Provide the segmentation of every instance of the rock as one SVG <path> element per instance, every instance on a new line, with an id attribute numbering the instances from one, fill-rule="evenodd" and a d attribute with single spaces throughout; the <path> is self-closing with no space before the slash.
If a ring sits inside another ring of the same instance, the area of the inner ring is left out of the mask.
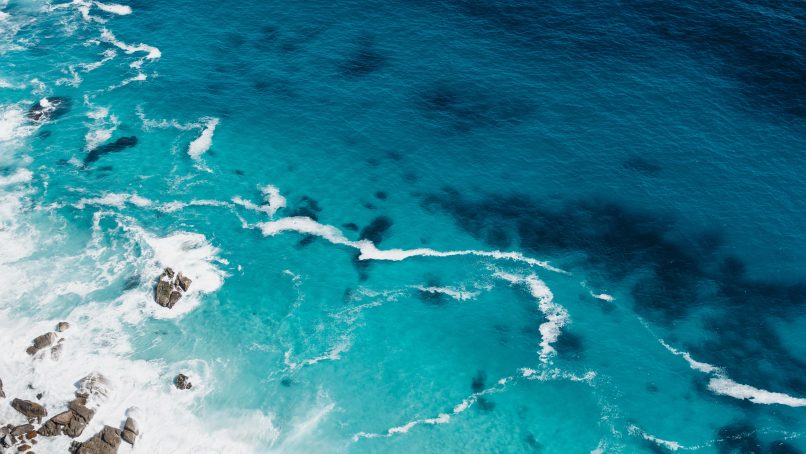
<path id="1" fill-rule="evenodd" d="M 180 272 L 176 275 L 171 268 L 165 268 L 159 277 L 155 290 L 155 300 L 159 305 L 170 309 L 180 300 L 184 292 L 188 290 L 192 282 L 192 280 Z"/>
<path id="2" fill-rule="evenodd" d="M 15 398 L 11 404 L 13 408 L 28 418 L 30 422 L 33 418 L 41 421 L 41 418 L 47 416 L 47 410 L 39 404 L 26 400 Z"/>
<path id="3" fill-rule="evenodd" d="M 172 290 L 172 285 L 169 280 L 165 280 L 161 277 L 157 285 L 155 293 L 155 300 L 159 305 L 164 307 L 168 307 Z"/>
<path id="4" fill-rule="evenodd" d="M 42 349 L 50 346 L 54 344 L 57 339 L 57 335 L 52 332 L 47 333 L 37 337 L 32 341 L 32 345 L 27 348 L 26 351 L 29 355 L 33 355 Z"/>
<path id="5" fill-rule="evenodd" d="M 63 332 L 70 328 L 70 324 L 68 322 L 64 321 L 57 323 L 56 331 L 59 332 Z"/>
<path id="6" fill-rule="evenodd" d="M 120 431 L 109 426 L 104 426 L 102 430 L 84 442 L 83 443 L 73 442 L 70 451 L 75 454 L 116 454 L 121 442 Z"/>
<path id="7" fill-rule="evenodd" d="M 38 431 L 40 435 L 49 437 L 63 434 L 73 438 L 79 437 L 94 415 L 95 411 L 86 407 L 87 397 L 78 397 L 70 402 L 68 410 L 55 416 L 45 423 Z"/>
<path id="8" fill-rule="evenodd" d="M 189 382 L 189 377 L 181 373 L 174 378 L 174 383 L 177 388 L 181 390 L 191 389 L 193 384 Z"/>
<path id="9" fill-rule="evenodd" d="M 3 390 L 3 384 L 1 378 L 0 381 L 0 398 L 5 398 L 6 396 Z"/>
<path id="10" fill-rule="evenodd" d="M 74 413 L 70 410 L 61 413 L 53 417 L 49 422 L 53 422 L 59 425 L 67 425 L 74 416 Z"/>
<path id="11" fill-rule="evenodd" d="M 189 288 L 192 282 L 193 281 L 189 278 L 185 276 L 180 272 L 179 272 L 176 279 L 177 283 L 177 284 L 182 290 L 186 292 Z"/>
<path id="12" fill-rule="evenodd" d="M 30 432 L 34 430 L 34 426 L 31 424 L 26 424 L 18 426 L 15 427 L 10 431 L 11 435 L 16 436 L 14 437 L 19 437 Z"/>
<path id="13" fill-rule="evenodd" d="M 36 122 L 44 122 L 57 119 L 69 111 L 72 103 L 70 98 L 66 97 L 45 97 L 29 108 L 27 116 L 30 119 Z"/>
<path id="14" fill-rule="evenodd" d="M 133 418 L 129 417 L 126 420 L 121 436 L 123 440 L 132 445 L 134 445 L 136 438 L 139 434 L 139 430 L 138 426 L 136 422 Z"/>
<path id="15" fill-rule="evenodd" d="M 24 452 L 30 449 L 31 447 L 30 445 L 24 444 L 18 447 L 18 449 L 19 452 Z"/>
<path id="16" fill-rule="evenodd" d="M 111 390 L 111 382 L 103 375 L 97 372 L 94 372 L 81 379 L 78 383 L 79 390 L 75 393 L 77 397 L 92 398 L 96 400 L 104 400 L 108 397 Z"/>
<path id="17" fill-rule="evenodd" d="M 170 295 L 169 300 L 167 307 L 170 309 L 171 308 L 181 299 L 182 295 L 182 293 L 178 291 L 172 291 Z"/>

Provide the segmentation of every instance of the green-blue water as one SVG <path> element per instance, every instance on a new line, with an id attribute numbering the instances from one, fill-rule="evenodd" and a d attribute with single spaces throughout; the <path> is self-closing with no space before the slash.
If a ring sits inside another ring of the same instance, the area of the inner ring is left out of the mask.
<path id="1" fill-rule="evenodd" d="M 131 407 L 138 407 L 142 436 L 120 452 L 662 452 L 670 451 L 785 453 L 806 451 L 806 244 L 803 176 L 806 172 L 806 10 L 799 2 L 505 2 L 486 0 L 427 2 L 247 2 L 133 1 L 124 5 L 0 0 L 0 376 L 8 398 L 0 400 L 0 423 L 22 423 L 8 401 L 41 393 L 51 415 L 64 410 L 80 378 L 97 370 L 114 384 L 80 441 L 107 424 L 118 427 Z M 166 265 L 194 279 L 189 292 L 170 311 L 153 302 L 154 284 Z M 61 357 L 26 355 L 29 340 L 68 320 Z M 36 452 L 66 452 L 70 439 L 41 439 Z M 171 380 L 180 372 L 191 376 L 192 390 L 177 391 Z M 54 110 L 41 119 L 28 111 L 44 97 Z"/>

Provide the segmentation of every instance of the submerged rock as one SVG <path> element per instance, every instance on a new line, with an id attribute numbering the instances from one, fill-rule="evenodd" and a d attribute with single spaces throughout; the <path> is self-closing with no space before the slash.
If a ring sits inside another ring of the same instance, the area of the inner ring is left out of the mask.
<path id="1" fill-rule="evenodd" d="M 29 108 L 27 116 L 30 119 L 36 122 L 44 122 L 57 119 L 71 109 L 71 99 L 67 97 L 45 97 Z"/>
<path id="2" fill-rule="evenodd" d="M 57 340 L 57 336 L 54 332 L 51 332 L 38 336 L 32 341 L 32 345 L 27 348 L 26 351 L 29 355 L 34 355 L 40 350 L 50 346 L 54 344 Z"/>
<path id="3" fill-rule="evenodd" d="M 105 425 L 102 430 L 84 442 L 73 442 L 69 452 L 76 454 L 116 454 L 121 443 L 121 431 Z"/>
<path id="4" fill-rule="evenodd" d="M 81 379 L 78 383 L 78 389 L 75 394 L 78 397 L 87 399 L 92 398 L 99 400 L 104 400 L 108 397 L 111 390 L 111 382 L 103 375 L 97 372 L 93 372 Z"/>
<path id="5" fill-rule="evenodd" d="M 47 410 L 41 405 L 31 401 L 15 398 L 11 403 L 12 407 L 31 421 L 35 419 L 41 422 L 41 418 L 47 416 Z"/>
<path id="6" fill-rule="evenodd" d="M 181 390 L 191 389 L 193 384 L 189 381 L 189 377 L 181 373 L 174 378 L 174 383 L 177 388 Z"/>
<path id="7" fill-rule="evenodd" d="M 171 309 L 182 297 L 184 292 L 189 290 L 192 280 L 181 273 L 175 274 L 171 268 L 165 268 L 160 276 L 155 289 L 155 300 L 159 305 Z"/>

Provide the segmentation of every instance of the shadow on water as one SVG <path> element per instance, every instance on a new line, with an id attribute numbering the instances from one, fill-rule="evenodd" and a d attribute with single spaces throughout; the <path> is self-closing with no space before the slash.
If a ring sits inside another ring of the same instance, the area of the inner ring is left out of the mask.
<path id="1" fill-rule="evenodd" d="M 659 324 L 672 324 L 702 307 L 711 309 L 704 323 L 713 336 L 701 344 L 684 346 L 696 359 L 724 367 L 734 380 L 754 386 L 801 395 L 806 394 L 806 363 L 787 349 L 770 323 L 770 319 L 784 319 L 799 311 L 806 300 L 806 282 L 783 283 L 758 280 L 747 276 L 744 263 L 726 251 L 723 235 L 718 231 L 687 231 L 682 221 L 669 216 L 636 209 L 614 201 L 602 199 L 570 200 L 540 200 L 518 194 L 499 194 L 472 200 L 455 189 L 447 188 L 440 192 L 424 196 L 421 203 L 427 210 L 447 212 L 467 232 L 497 248 L 517 248 L 535 256 L 570 253 L 583 253 L 582 266 L 600 273 L 609 280 L 630 285 L 636 314 Z M 582 341 L 564 335 L 559 344 L 571 358 L 582 353 Z M 787 363 L 786 371 L 773 366 Z"/>

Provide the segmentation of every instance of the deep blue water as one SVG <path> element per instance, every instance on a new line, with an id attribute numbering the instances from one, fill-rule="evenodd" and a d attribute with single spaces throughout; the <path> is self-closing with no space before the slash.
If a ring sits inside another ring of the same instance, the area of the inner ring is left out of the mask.
<path id="1" fill-rule="evenodd" d="M 7 401 L 44 392 L 43 402 L 53 415 L 64 409 L 81 377 L 97 370 L 114 384 L 81 441 L 107 424 L 119 427 L 130 407 L 138 407 L 143 432 L 134 449 L 124 444 L 120 452 L 660 452 L 675 451 L 782 453 L 806 451 L 806 236 L 806 182 L 806 6 L 801 2 L 504 2 L 490 1 L 128 2 L 124 5 L 0 0 L 0 321 L 3 350 L 0 373 L 8 399 L 0 400 L 0 423 L 21 423 Z M 151 297 L 157 276 L 168 265 L 194 279 L 189 293 L 171 310 L 158 307 Z M 29 340 L 69 320 L 61 359 L 24 353 Z M 31 119 L 28 110 L 43 98 L 62 103 L 45 119 Z M 36 452 L 66 452 L 69 439 L 41 440 Z M 193 390 L 177 391 L 170 382 L 179 371 L 191 376 Z"/>

